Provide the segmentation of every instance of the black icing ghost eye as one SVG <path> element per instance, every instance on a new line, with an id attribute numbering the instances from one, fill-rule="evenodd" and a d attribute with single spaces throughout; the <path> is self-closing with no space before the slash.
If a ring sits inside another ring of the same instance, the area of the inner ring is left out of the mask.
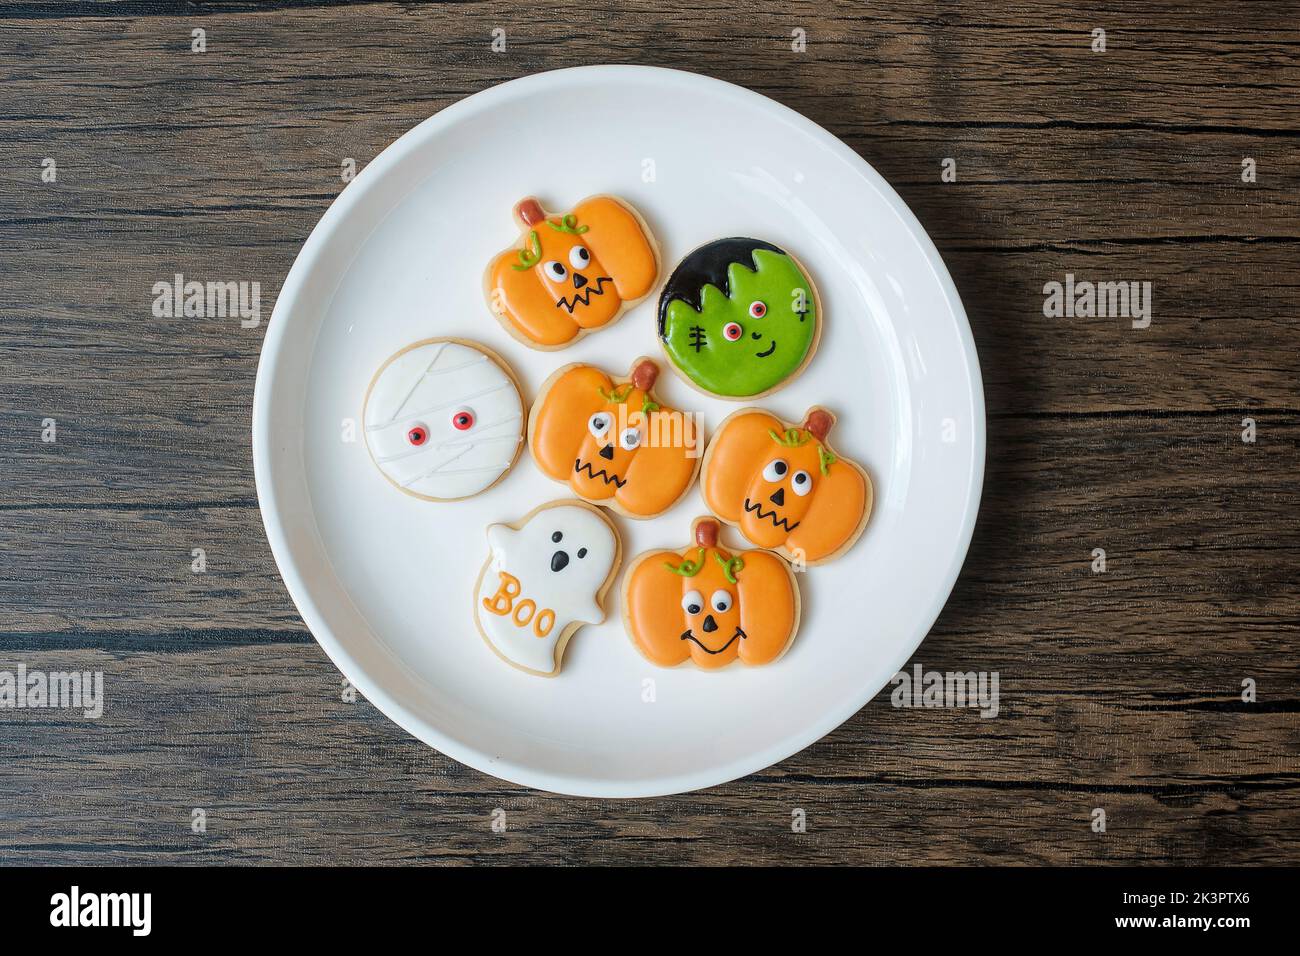
<path id="1" fill-rule="evenodd" d="M 428 441 L 429 435 L 427 427 L 421 423 L 417 423 L 409 428 L 406 436 L 409 444 L 416 447 L 424 445 Z"/>
<path id="2" fill-rule="evenodd" d="M 788 465 L 783 459 L 776 459 L 769 462 L 763 470 L 762 475 L 765 480 L 769 482 L 778 482 L 785 476 L 788 471 Z"/>
<path id="3" fill-rule="evenodd" d="M 812 490 L 813 484 L 811 476 L 805 471 L 799 470 L 793 476 L 791 482 L 791 486 L 796 495 L 801 496 L 805 496 Z"/>
<path id="4" fill-rule="evenodd" d="M 612 422 L 611 416 L 605 413 L 596 413 L 591 416 L 588 423 L 589 430 L 593 437 L 600 439 L 606 434 L 611 426 Z"/>
<path id="5" fill-rule="evenodd" d="M 733 342 L 739 340 L 743 334 L 743 329 L 739 323 L 732 322 L 725 324 L 722 331 L 725 339 Z"/>
<path id="6" fill-rule="evenodd" d="M 576 245 L 570 250 L 569 257 L 569 262 L 574 269 L 579 270 L 586 268 L 590 264 L 591 258 L 589 251 L 583 245 Z"/>
<path id="7" fill-rule="evenodd" d="M 472 410 L 468 409 L 461 409 L 453 414 L 451 421 L 453 427 L 457 430 L 464 431 L 472 428 L 476 420 L 475 416 Z"/>
<path id="8" fill-rule="evenodd" d="M 563 282 L 567 275 L 567 270 L 563 264 L 555 260 L 549 260 L 544 264 L 543 268 L 546 275 L 555 282 Z"/>
<path id="9" fill-rule="evenodd" d="M 586 548 L 584 547 L 578 549 L 576 553 L 579 559 L 585 558 L 588 552 Z"/>
<path id="10" fill-rule="evenodd" d="M 749 315 L 756 319 L 764 317 L 767 312 L 767 307 L 764 302 L 756 300 L 749 305 Z"/>
<path id="11" fill-rule="evenodd" d="M 563 536 L 561 531 L 556 531 L 552 533 L 551 539 L 553 543 L 559 543 L 562 539 Z"/>

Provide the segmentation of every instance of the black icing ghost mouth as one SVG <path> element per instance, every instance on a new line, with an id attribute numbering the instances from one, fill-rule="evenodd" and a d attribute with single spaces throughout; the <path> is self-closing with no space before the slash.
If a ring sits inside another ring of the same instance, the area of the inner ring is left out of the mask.
<path id="1" fill-rule="evenodd" d="M 603 285 L 613 280 L 608 276 L 600 276 L 590 280 L 584 280 L 583 286 L 579 286 L 583 291 L 574 293 L 572 297 L 561 297 L 556 304 L 557 308 L 564 307 L 571 315 L 579 304 L 587 306 L 592 295 L 604 295 Z M 578 278 L 582 278 L 579 274 L 574 273 L 575 285 Z"/>
<path id="2" fill-rule="evenodd" d="M 783 528 L 788 534 L 800 525 L 799 521 L 790 522 L 785 518 L 779 518 L 775 509 L 764 511 L 760 504 L 747 497 L 744 503 L 745 512 L 755 513 L 760 520 L 769 520 L 776 528 Z"/>
<path id="3" fill-rule="evenodd" d="M 694 636 L 691 629 L 687 629 L 680 637 L 681 640 L 688 640 L 694 643 L 707 653 L 711 655 L 717 655 L 728 649 L 736 640 L 747 638 L 746 634 L 740 626 L 737 626 L 733 634 L 724 645 L 715 650 L 711 649 Z"/>
<path id="4" fill-rule="evenodd" d="M 575 459 L 574 472 L 578 474 L 586 473 L 588 477 L 594 479 L 599 478 L 607 485 L 613 484 L 620 489 L 626 484 L 627 479 L 623 478 L 604 469 L 595 470 L 591 462 L 584 463 L 579 459 Z"/>

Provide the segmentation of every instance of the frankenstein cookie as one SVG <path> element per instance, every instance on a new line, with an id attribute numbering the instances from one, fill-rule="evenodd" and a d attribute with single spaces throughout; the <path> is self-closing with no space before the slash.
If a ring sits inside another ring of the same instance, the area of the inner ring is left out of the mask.
<path id="1" fill-rule="evenodd" d="M 821 322 L 820 305 L 813 283 L 795 259 L 771 243 L 745 237 L 714 240 L 690 253 L 671 274 L 659 298 L 658 329 L 661 345 L 676 370 L 701 391 L 723 398 L 753 398 L 772 392 L 792 380 L 811 359 L 817 347 Z"/>

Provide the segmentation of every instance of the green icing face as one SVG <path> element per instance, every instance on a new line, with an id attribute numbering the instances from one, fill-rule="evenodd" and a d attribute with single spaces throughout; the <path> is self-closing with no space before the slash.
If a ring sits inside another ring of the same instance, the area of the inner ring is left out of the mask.
<path id="1" fill-rule="evenodd" d="M 700 292 L 700 312 L 681 299 L 670 300 L 663 318 L 663 345 L 671 361 L 693 382 L 710 393 L 731 397 L 753 396 L 771 390 L 800 368 L 813 344 L 819 319 L 810 282 L 788 255 L 764 249 L 753 250 L 756 272 L 735 261 L 726 267 L 730 297 L 713 284 L 705 284 Z"/>

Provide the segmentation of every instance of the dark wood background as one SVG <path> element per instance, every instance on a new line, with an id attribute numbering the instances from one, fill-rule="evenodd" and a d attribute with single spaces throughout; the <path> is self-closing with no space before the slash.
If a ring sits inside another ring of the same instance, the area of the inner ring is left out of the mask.
<path id="1" fill-rule="evenodd" d="M 109 703 L 99 722 L 64 711 L 0 710 L 0 862 L 1300 863 L 1298 374 L 1300 290 L 1300 28 L 1289 4 L 889 2 L 593 3 L 443 5 L 0 4 L 0 669 L 103 669 Z M 952 599 L 916 658 L 928 668 L 999 671 L 1003 710 L 995 721 L 962 710 L 896 711 L 884 694 L 819 744 L 760 774 L 698 794 L 630 802 L 558 798 L 503 784 L 425 748 L 363 701 L 344 703 L 338 674 L 302 625 L 276 573 L 256 508 L 249 443 L 250 401 L 263 332 L 230 320 L 153 318 L 151 284 L 174 274 L 260 281 L 265 316 L 304 238 L 342 187 L 341 160 L 366 161 L 415 123 L 464 96 L 531 72 L 601 61 L 683 67 L 749 86 L 803 112 L 847 141 L 897 188 L 935 239 L 965 300 L 984 367 L 989 439 L 985 497 L 971 552 Z M 1155 315 L 1145 331 L 1120 318 L 1045 319 L 1042 285 L 1065 277 L 1151 281 Z M 194 547 L 207 549 L 208 573 L 190 573 Z M 940 182 L 942 158 L 957 160 L 958 182 Z M 57 443 L 39 440 L 45 417 L 58 420 Z M 489 50 L 493 27 L 507 30 L 507 52 Z M 207 53 L 190 52 L 193 28 L 206 29 Z M 1257 182 L 1242 183 L 1242 158 L 1257 160 Z M 1092 549 L 1106 549 L 1107 573 L 1092 573 Z M 44 158 L 57 161 L 57 183 L 41 183 Z M 1245 416 L 1257 420 L 1257 442 L 1240 440 Z M 191 832 L 192 809 L 206 811 L 207 833 Z M 790 50 L 794 28 L 807 30 L 807 52 Z M 791 832 L 792 810 L 807 812 L 807 833 Z M 496 807 L 507 810 L 506 833 L 489 826 Z M 1245 678 L 1257 682 L 1257 702 L 1240 700 Z M 1106 52 L 1091 50 L 1093 28 L 1106 30 Z M 1108 815 L 1104 834 L 1090 827 L 1095 807 Z"/>

